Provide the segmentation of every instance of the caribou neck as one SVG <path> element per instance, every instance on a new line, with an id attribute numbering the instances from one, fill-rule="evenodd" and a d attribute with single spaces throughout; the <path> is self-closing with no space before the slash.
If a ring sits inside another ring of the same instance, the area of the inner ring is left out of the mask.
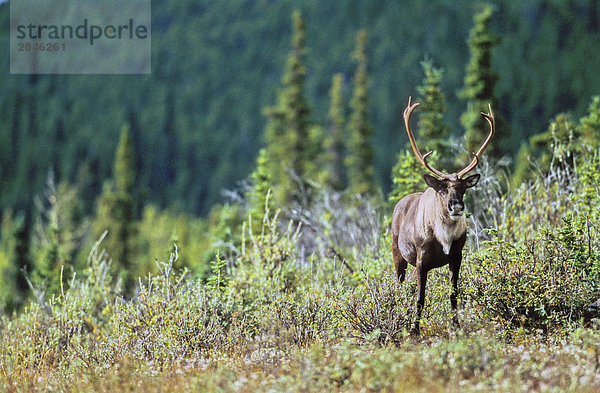
<path id="1" fill-rule="evenodd" d="M 428 188 L 421 197 L 419 213 L 421 222 L 423 226 L 423 233 L 430 235 L 427 237 L 434 237 L 442 246 L 444 253 L 448 256 L 453 242 L 465 234 L 467 228 L 465 214 L 460 219 L 455 221 L 451 219 L 447 213 L 443 199 L 432 188 Z"/>

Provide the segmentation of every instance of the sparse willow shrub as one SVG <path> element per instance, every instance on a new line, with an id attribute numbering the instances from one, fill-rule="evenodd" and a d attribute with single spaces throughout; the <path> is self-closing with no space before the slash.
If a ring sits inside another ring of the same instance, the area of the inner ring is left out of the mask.
<path id="1" fill-rule="evenodd" d="M 241 253 L 230 262 L 235 268 L 230 280 L 230 285 L 247 303 L 262 302 L 270 291 L 274 289 L 284 292 L 294 292 L 303 279 L 298 262 L 298 240 L 300 236 L 301 225 L 290 220 L 287 226 L 282 229 L 279 223 L 279 210 L 272 215 L 267 211 L 263 220 L 260 233 L 252 233 L 252 223 L 243 227 L 251 229 L 243 234 Z"/>
<path id="2" fill-rule="evenodd" d="M 491 232 L 494 237 L 481 251 L 470 255 L 465 267 L 465 294 L 476 310 L 497 321 L 509 331 L 521 328 L 531 331 L 540 329 L 545 332 L 574 327 L 581 321 L 587 321 L 595 316 L 590 306 L 598 299 L 600 292 L 598 281 L 599 253 L 587 248 L 590 238 L 569 220 L 565 220 L 562 228 L 558 230 L 549 228 L 538 231 L 533 239 L 519 243 L 511 243 L 500 238 L 495 231 Z"/>
<path id="3" fill-rule="evenodd" d="M 107 350 L 104 354 L 106 362 L 111 363 L 126 355 L 158 364 L 167 364 L 175 361 L 197 356 L 207 356 L 216 351 L 231 353 L 239 351 L 248 338 L 253 335 L 255 322 L 252 313 L 245 310 L 241 300 L 223 281 L 219 285 L 207 286 L 198 281 L 184 281 L 185 272 L 177 275 L 171 270 L 176 258 L 172 255 L 168 263 L 159 263 L 160 276 L 148 276 L 146 284 L 140 283 L 139 295 L 131 301 L 118 303 L 112 317 L 110 329 L 107 338 Z"/>
<path id="4" fill-rule="evenodd" d="M 553 227 L 560 226 L 563 217 L 573 211 L 574 207 L 572 196 L 577 193 L 578 181 L 578 175 L 572 172 L 569 167 L 552 166 L 545 176 L 540 176 L 533 182 L 521 185 L 521 187 L 503 196 L 503 206 L 497 227 L 500 236 L 507 241 L 517 242 L 526 239 L 530 239 L 530 235 L 534 233 L 541 228 L 548 226 Z"/>
<path id="5" fill-rule="evenodd" d="M 469 233 L 467 237 L 468 246 L 475 248 L 483 241 L 489 238 L 484 228 L 496 227 L 499 223 L 504 201 L 503 199 L 507 188 L 507 160 L 502 160 L 496 161 L 488 157 L 479 163 L 475 171 L 482 175 L 477 185 L 468 191 L 465 195 L 465 203 L 470 214 L 469 221 Z M 464 150 L 459 153 L 465 154 Z"/>
<path id="6" fill-rule="evenodd" d="M 293 211 L 292 217 L 304 224 L 301 242 L 301 246 L 309 253 L 315 253 L 323 258 L 335 258 L 341 261 L 349 271 L 357 270 L 358 266 L 352 266 L 351 259 L 359 260 L 365 257 L 374 256 L 379 256 L 381 251 L 381 238 L 384 232 L 381 211 L 384 205 L 379 196 L 358 195 L 322 188 L 317 194 L 309 207 L 303 207 L 297 206 Z"/>
<path id="7" fill-rule="evenodd" d="M 93 360 L 87 356 L 93 356 L 93 349 L 98 341 L 103 339 L 105 329 L 112 311 L 111 306 L 118 295 L 111 284 L 110 265 L 107 254 L 100 247 L 103 236 L 94 246 L 88 257 L 87 268 L 81 278 L 75 277 L 71 280 L 68 290 L 63 290 L 60 295 L 54 296 L 47 301 L 42 296 L 38 296 L 38 303 L 30 304 L 17 318 L 11 319 L 3 317 L 0 329 L 2 333 L 0 341 L 0 362 L 16 372 L 28 372 L 35 369 L 39 371 L 54 368 L 67 369 L 87 364 Z"/>
<path id="8" fill-rule="evenodd" d="M 306 232 L 302 232 L 303 224 L 291 220 L 286 227 L 279 223 L 280 215 L 279 210 L 272 215 L 267 207 L 262 223 L 260 233 L 254 233 L 250 230 L 244 238 L 242 253 L 234 260 L 230 283 L 232 290 L 242 299 L 245 309 L 254 311 L 257 319 L 257 333 L 254 344 L 265 348 L 299 346 L 309 345 L 312 341 L 327 338 L 331 329 L 331 293 L 329 282 L 340 275 L 340 265 L 330 260 L 313 256 L 307 261 L 302 261 L 300 239 Z M 250 223 L 247 228 L 255 227 Z"/>
<path id="9" fill-rule="evenodd" d="M 333 292 L 329 290 L 323 291 L 316 289 L 307 288 L 303 291 L 293 294 L 272 291 L 272 300 L 262 305 L 258 313 L 258 327 L 261 344 L 273 347 L 287 348 L 310 345 L 317 341 L 323 342 L 329 339 L 332 332 L 332 325 L 334 310 Z"/>
<path id="10" fill-rule="evenodd" d="M 410 329 L 415 318 L 416 280 L 408 280 L 400 285 L 392 272 L 386 269 L 379 278 L 371 278 L 365 272 L 362 284 L 354 289 L 350 289 L 344 297 L 339 311 L 341 318 L 345 323 L 345 328 L 349 330 L 350 336 L 363 341 L 370 341 L 374 339 L 381 344 L 399 344 Z M 450 286 L 446 275 L 440 272 L 431 271 L 428 278 L 426 301 L 421 322 L 421 331 L 423 335 L 443 335 L 447 333 L 451 316 L 449 304 Z"/>
<path id="11" fill-rule="evenodd" d="M 565 165 L 565 162 L 556 158 L 546 164 L 540 164 L 534 159 L 530 159 L 530 179 L 521 184 L 509 186 L 510 182 L 507 178 L 503 163 L 489 164 L 485 161 L 477 167 L 482 176 L 481 182 L 467 196 L 467 206 L 472 207 L 469 243 L 473 248 L 478 249 L 482 241 L 492 239 L 487 234 L 488 227 L 496 229 L 500 238 L 513 242 L 528 238 L 540 228 L 547 226 L 555 227 L 562 225 L 562 218 L 571 213 L 581 216 L 587 216 L 592 222 L 598 218 L 597 210 L 592 207 L 598 205 L 600 184 L 600 164 L 597 153 L 583 148 L 572 160 L 575 165 Z"/>
<path id="12" fill-rule="evenodd" d="M 529 181 L 511 189 L 500 196 L 500 207 L 487 212 L 491 220 L 485 228 L 495 228 L 502 239 L 513 242 L 529 239 L 537 230 L 546 226 L 555 227 L 561 226 L 563 217 L 570 215 L 589 220 L 592 224 L 598 220 L 600 210 L 597 207 L 600 202 L 600 167 L 599 152 L 582 149 L 572 157 L 572 165 L 565 165 L 565 162 L 556 159 L 549 163 L 547 168 L 542 170 L 536 161 L 531 162 L 531 172 L 538 175 L 532 175 Z"/>

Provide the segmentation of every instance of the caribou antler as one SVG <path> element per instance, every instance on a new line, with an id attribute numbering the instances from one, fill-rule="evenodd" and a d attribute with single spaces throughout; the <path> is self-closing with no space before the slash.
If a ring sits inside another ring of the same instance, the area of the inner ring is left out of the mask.
<path id="1" fill-rule="evenodd" d="M 486 148 L 495 132 L 495 119 L 490 104 L 488 104 L 489 112 L 485 113 L 481 112 L 481 115 L 486 119 L 490 126 L 490 132 L 482 145 L 474 155 L 472 161 L 463 169 L 457 173 L 451 174 L 444 173 L 434 168 L 427 162 L 427 158 L 434 152 L 431 151 L 422 156 L 416 143 L 415 138 L 410 126 L 410 117 L 415 108 L 421 104 L 417 103 L 411 104 L 411 97 L 409 97 L 408 104 L 403 114 L 406 128 L 412 149 L 419 162 L 429 171 L 441 179 L 446 179 L 455 180 L 459 179 L 475 168 L 479 161 L 481 154 Z"/>
<path id="2" fill-rule="evenodd" d="M 428 170 L 438 177 L 444 179 L 449 179 L 453 177 L 448 174 L 443 173 L 432 167 L 427 161 L 428 156 L 432 154 L 432 151 L 430 151 L 423 156 L 420 152 L 411 129 L 410 122 L 410 117 L 415 108 L 421 104 L 419 103 L 415 103 L 411 105 L 411 97 L 409 97 L 408 104 L 403 114 L 405 125 L 411 146 L 414 153 L 417 158 L 422 165 Z"/>

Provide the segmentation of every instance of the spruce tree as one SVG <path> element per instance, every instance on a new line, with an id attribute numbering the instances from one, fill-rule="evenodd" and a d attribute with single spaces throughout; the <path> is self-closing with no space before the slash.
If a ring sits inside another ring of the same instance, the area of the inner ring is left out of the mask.
<path id="1" fill-rule="evenodd" d="M 133 261 L 137 230 L 135 222 L 134 198 L 133 193 L 135 178 L 135 171 L 134 167 L 135 161 L 134 151 L 129 127 L 123 126 L 115 158 L 114 171 L 114 182 L 108 182 L 104 184 L 103 192 L 98 201 L 97 217 L 94 226 L 95 232 L 98 236 L 108 229 L 108 234 L 104 244 L 113 262 L 113 265 L 123 280 L 124 292 L 130 293 L 135 282 L 135 268 Z"/>
<path id="2" fill-rule="evenodd" d="M 65 261 L 60 248 L 59 239 L 59 229 L 57 221 L 52 221 L 49 226 L 47 243 L 44 248 L 43 253 L 37 267 L 37 278 L 42 279 L 48 295 L 60 293 L 61 283 L 61 269 L 63 269 Z"/>
<path id="3" fill-rule="evenodd" d="M 470 60 L 466 67 L 466 73 L 464 81 L 464 87 L 458 93 L 459 97 L 466 101 L 467 107 L 460 120 L 465 129 L 466 147 L 469 155 L 477 150 L 485 138 L 488 132 L 488 125 L 480 113 L 488 111 L 488 103 L 497 110 L 498 104 L 494 94 L 494 90 L 499 77 L 492 69 L 492 49 L 501 41 L 493 33 L 489 27 L 492 19 L 493 9 L 492 5 L 486 4 L 481 12 L 474 16 L 474 25 L 469 34 L 468 42 L 470 53 Z M 501 147 L 502 142 L 506 143 L 508 133 L 507 126 L 496 110 L 495 113 L 496 133 L 494 140 L 486 150 L 486 154 L 495 157 L 500 157 L 504 152 Z"/>
<path id="4" fill-rule="evenodd" d="M 343 170 L 344 128 L 345 118 L 344 114 L 343 77 L 341 74 L 335 74 L 332 79 L 332 85 L 330 91 L 330 107 L 328 115 L 329 121 L 328 133 L 323 142 L 323 152 L 322 159 L 324 170 L 323 183 L 338 191 L 344 188 Z"/>
<path id="5" fill-rule="evenodd" d="M 16 220 L 13 234 L 14 238 L 13 244 L 14 244 L 13 264 L 16 275 L 16 285 L 15 304 L 18 306 L 22 305 L 26 299 L 29 288 L 26 277 L 32 273 L 32 264 L 30 250 L 30 233 L 29 226 L 24 215 L 19 215 Z"/>
<path id="6" fill-rule="evenodd" d="M 131 133 L 128 126 L 123 126 L 121 130 L 120 140 L 117 149 L 115 158 L 114 175 L 116 191 L 124 196 L 130 197 L 132 204 L 134 199 L 132 197 L 135 179 L 135 157 Z"/>
<path id="7" fill-rule="evenodd" d="M 17 290 L 17 285 L 18 267 L 14 260 L 16 239 L 14 233 L 16 228 L 16 223 L 11 209 L 6 209 L 2 214 L 0 224 L 0 309 L 6 310 L 10 312 L 16 306 Z"/>
<path id="8" fill-rule="evenodd" d="M 357 34 L 355 50 L 353 56 L 357 63 L 357 68 L 353 79 L 354 85 L 350 106 L 352 111 L 349 122 L 348 155 L 345 159 L 348 171 L 349 192 L 356 194 L 371 194 L 375 192 L 373 160 L 374 154 L 370 138 L 373 133 L 373 129 L 369 122 L 368 100 L 368 83 L 366 47 L 367 35 L 366 31 L 362 30 Z"/>
<path id="9" fill-rule="evenodd" d="M 580 119 L 580 123 L 578 127 L 578 131 L 582 138 L 582 143 L 587 146 L 589 146 L 592 150 L 596 150 L 600 144 L 600 96 L 594 96 L 589 106 L 587 115 Z"/>
<path id="10" fill-rule="evenodd" d="M 511 181 L 512 187 L 517 187 L 522 183 L 531 178 L 531 161 L 534 160 L 538 169 L 546 173 L 553 161 L 555 165 L 568 166 L 574 166 L 574 161 L 577 155 L 590 149 L 593 154 L 600 145 L 600 96 L 593 96 L 587 114 L 581 118 L 578 125 L 569 113 L 558 114 L 551 122 L 547 131 L 532 136 L 527 144 L 522 145 L 515 161 L 515 169 Z"/>
<path id="11" fill-rule="evenodd" d="M 249 204 L 249 214 L 252 218 L 252 230 L 254 235 L 260 233 L 263 220 L 267 211 L 268 195 L 271 188 L 271 176 L 267 169 L 267 158 L 265 149 L 261 149 L 257 158 L 256 168 L 255 169 L 251 176 L 252 186 L 247 195 L 247 199 Z"/>
<path id="12" fill-rule="evenodd" d="M 510 180 L 511 187 L 514 189 L 519 188 L 521 184 L 525 182 L 529 177 L 531 173 L 531 152 L 530 145 L 526 143 L 522 143 L 520 148 L 515 159 L 515 163 L 513 172 L 512 176 Z"/>
<path id="13" fill-rule="evenodd" d="M 530 179 L 532 174 L 541 172 L 544 173 L 548 171 L 552 165 L 557 165 L 561 167 L 573 167 L 576 155 L 580 153 L 582 149 L 582 131 L 573 120 L 569 113 L 560 113 L 550 123 L 548 130 L 542 133 L 532 136 L 529 140 L 529 144 L 523 144 L 517 156 L 515 170 L 511 180 L 511 184 L 516 187 L 522 183 Z M 536 171 L 531 171 L 530 160 L 535 160 Z"/>
<path id="14" fill-rule="evenodd" d="M 274 194 L 276 201 L 280 204 L 299 201 L 301 192 L 299 183 L 308 180 L 314 174 L 315 166 L 315 153 L 318 149 L 314 145 L 314 136 L 311 132 L 312 128 L 308 118 L 310 111 L 308 102 L 304 95 L 304 89 L 306 69 L 304 64 L 305 46 L 305 26 L 299 11 L 294 11 L 292 18 L 293 26 L 292 49 L 287 60 L 285 71 L 282 81 L 283 86 L 278 95 L 278 101 L 276 105 L 265 110 L 268 121 L 265 130 L 268 170 L 271 175 L 275 187 Z"/>
<path id="15" fill-rule="evenodd" d="M 435 68 L 430 60 L 426 60 L 421 63 L 425 75 L 421 86 L 417 87 L 419 107 L 418 135 L 419 140 L 427 151 L 433 151 L 438 158 L 442 168 L 450 169 L 447 167 L 453 164 L 453 159 L 451 159 L 449 141 L 450 127 L 444 122 L 444 114 L 447 110 L 445 96 L 442 92 L 440 86 L 444 70 Z"/>
<path id="16" fill-rule="evenodd" d="M 63 202 L 62 197 L 59 193 L 55 183 L 54 174 L 53 170 L 49 170 L 44 198 L 36 198 L 35 203 L 37 210 L 34 227 L 34 234 L 32 244 L 32 253 L 35 257 L 35 273 L 32 278 L 35 283 L 44 287 L 47 295 L 60 293 L 61 285 L 61 270 L 64 270 L 64 266 L 67 262 L 68 256 L 61 241 L 64 236 L 59 220 L 59 214 L 66 209 L 60 209 Z M 67 277 L 69 270 L 62 277 L 67 283 Z M 69 206 L 70 209 L 76 210 L 76 206 Z M 64 221 L 65 217 L 61 217 Z"/>

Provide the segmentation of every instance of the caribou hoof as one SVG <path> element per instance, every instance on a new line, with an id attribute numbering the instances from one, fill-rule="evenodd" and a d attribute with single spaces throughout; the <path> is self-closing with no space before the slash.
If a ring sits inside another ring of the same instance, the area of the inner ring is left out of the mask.
<path id="1" fill-rule="evenodd" d="M 452 319 L 452 325 L 455 329 L 459 329 L 461 328 L 458 318 L 457 319 L 456 317 Z"/>

